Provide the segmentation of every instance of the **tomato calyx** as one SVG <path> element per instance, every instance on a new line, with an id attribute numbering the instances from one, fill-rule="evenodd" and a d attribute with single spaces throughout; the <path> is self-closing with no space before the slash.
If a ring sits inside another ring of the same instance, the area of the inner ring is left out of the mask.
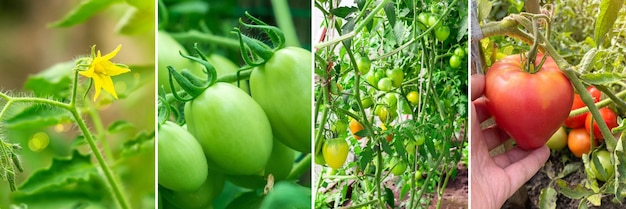
<path id="1" fill-rule="evenodd" d="M 207 57 L 201 53 L 196 44 L 194 47 L 195 50 L 199 56 L 199 58 L 193 56 L 185 55 L 181 52 L 179 52 L 181 56 L 185 58 L 199 63 L 203 65 L 205 69 L 204 73 L 207 75 L 206 81 L 193 74 L 187 69 L 183 69 L 180 73 L 171 66 L 167 66 L 169 74 L 169 85 L 172 90 L 172 94 L 177 100 L 185 102 L 192 100 L 202 93 L 205 89 L 211 86 L 216 83 L 217 79 L 217 72 L 213 65 L 209 63 Z M 190 97 L 184 98 L 178 94 L 175 89 L 174 79 L 179 85 Z"/>
<path id="2" fill-rule="evenodd" d="M 253 67 L 263 65 L 273 56 L 275 51 L 284 48 L 286 40 L 283 32 L 277 27 L 271 26 L 256 18 L 246 12 L 245 15 L 255 24 L 249 24 L 245 23 L 240 19 L 239 21 L 242 26 L 253 29 L 259 29 L 265 33 L 271 40 L 273 47 L 271 47 L 259 40 L 251 38 L 241 33 L 239 28 L 235 26 L 233 33 L 237 34 L 239 38 L 241 53 L 243 59 L 246 64 Z"/>

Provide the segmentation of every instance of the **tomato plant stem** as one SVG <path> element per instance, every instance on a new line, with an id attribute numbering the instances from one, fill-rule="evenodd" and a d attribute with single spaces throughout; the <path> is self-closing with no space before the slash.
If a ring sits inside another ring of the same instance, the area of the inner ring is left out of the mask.
<path id="1" fill-rule="evenodd" d="M 271 0 L 272 6 L 274 13 L 277 25 L 283 32 L 285 36 L 286 40 L 286 46 L 296 46 L 296 47 L 300 46 L 298 38 L 295 29 L 290 12 L 288 2 L 285 0 Z"/>
<path id="2" fill-rule="evenodd" d="M 130 208 L 126 199 L 121 190 L 120 185 L 117 181 L 113 174 L 113 173 L 107 164 L 95 142 L 91 133 L 87 127 L 84 121 L 76 109 L 71 109 L 70 111 L 76 121 L 77 125 L 81 130 L 84 136 L 101 168 L 104 173 L 107 180 L 109 184 L 111 191 L 114 195 L 119 205 L 122 209 L 126 209 Z"/>
<path id="3" fill-rule="evenodd" d="M 114 162 L 115 160 L 114 156 L 113 155 L 107 139 L 106 138 L 107 133 L 105 129 L 101 119 L 93 103 L 89 101 L 85 101 L 89 107 L 86 109 L 88 109 L 88 113 L 91 118 L 94 125 L 96 129 L 96 134 L 98 139 L 100 139 L 100 143 L 101 143 L 105 153 L 109 162 Z"/>
<path id="4" fill-rule="evenodd" d="M 617 104 L 619 102 L 623 102 L 623 99 L 620 98 L 626 98 L 626 90 L 624 90 L 614 95 L 617 100 L 614 99 L 610 97 L 611 98 L 607 98 L 599 102 L 595 103 L 596 108 L 601 108 L 607 106 L 613 102 L 615 102 Z M 571 111 L 569 117 L 576 116 L 584 113 L 589 112 L 589 108 L 586 106 L 579 108 Z"/>
<path id="5" fill-rule="evenodd" d="M 195 30 L 191 30 L 187 32 L 177 33 L 171 33 L 171 36 L 175 39 L 180 42 L 201 41 L 205 42 L 209 42 L 213 44 L 225 46 L 237 51 L 239 51 L 240 45 L 238 40 L 230 38 L 226 38 L 222 36 L 219 36 L 205 33 Z"/>
<path id="6" fill-rule="evenodd" d="M 294 166 L 290 173 L 286 179 L 295 179 L 299 178 L 302 174 L 309 170 L 311 165 L 312 155 L 311 153 L 308 153 L 304 158 L 297 163 L 295 167 Z"/>

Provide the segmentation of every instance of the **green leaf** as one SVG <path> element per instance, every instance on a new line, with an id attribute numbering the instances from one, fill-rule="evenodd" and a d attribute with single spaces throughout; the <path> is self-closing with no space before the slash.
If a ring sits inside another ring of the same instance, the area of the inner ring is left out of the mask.
<path id="1" fill-rule="evenodd" d="M 488 0 L 478 0 L 478 21 L 480 22 L 489 16 L 490 13 L 492 8 L 492 2 Z"/>
<path id="2" fill-rule="evenodd" d="M 170 115 L 170 106 L 169 104 L 164 97 L 160 96 L 159 95 L 157 104 L 158 108 L 158 124 L 159 126 L 164 123 L 169 119 Z"/>
<path id="3" fill-rule="evenodd" d="M 590 196 L 587 197 L 587 200 L 594 206 L 600 206 L 601 204 L 602 194 L 598 193 L 599 194 L 594 194 Z"/>
<path id="4" fill-rule="evenodd" d="M 126 12 L 120 21 L 119 21 L 117 29 L 118 33 L 128 35 L 135 35 L 142 34 L 146 32 L 154 30 L 154 10 L 140 10 L 133 7 L 129 7 Z"/>
<path id="5" fill-rule="evenodd" d="M 145 146 L 148 145 L 148 148 L 153 149 L 152 143 L 154 142 L 155 134 L 154 130 L 150 132 L 144 131 L 137 133 L 131 140 L 124 142 L 123 147 L 123 149 L 121 155 L 126 157 L 141 153 L 141 152 L 145 150 L 150 150 L 145 148 Z"/>
<path id="6" fill-rule="evenodd" d="M 542 189 L 539 197 L 539 208 L 544 209 L 552 209 L 556 208 L 557 194 L 556 190 L 551 187 L 547 187 L 547 188 Z"/>
<path id="7" fill-rule="evenodd" d="M 107 132 L 112 133 L 117 133 L 130 129 L 134 127 L 134 125 L 124 120 L 119 120 L 115 121 L 108 125 Z"/>
<path id="8" fill-rule="evenodd" d="M 358 8 L 354 7 L 338 7 L 331 10 L 330 9 L 330 13 L 338 17 L 344 18 L 344 19 L 351 14 L 352 14 L 359 11 Z"/>
<path id="9" fill-rule="evenodd" d="M 60 158 L 55 158 L 49 168 L 39 170 L 32 174 L 23 184 L 19 186 L 19 191 L 29 194 L 35 193 L 49 189 L 61 187 L 80 180 L 86 181 L 89 180 L 91 174 L 97 174 L 97 168 L 91 163 L 89 155 L 81 155 L 76 149 L 70 157 Z"/>
<path id="10" fill-rule="evenodd" d="M 39 74 L 29 75 L 24 85 L 24 89 L 32 90 L 36 96 L 41 97 L 47 97 L 51 96 L 59 100 L 64 98 L 68 98 L 70 93 L 70 89 L 72 84 L 73 69 L 75 64 L 72 60 L 67 62 L 58 63 L 38 73 Z"/>
<path id="11" fill-rule="evenodd" d="M 275 184 L 273 189 L 267 194 L 262 203 L 260 209 L 288 208 L 297 209 L 311 208 L 311 188 L 302 186 L 292 182 L 281 181 Z"/>
<path id="12" fill-rule="evenodd" d="M 572 173 L 576 172 L 576 171 L 580 170 L 583 164 L 580 162 L 573 162 L 575 163 L 570 163 L 566 165 L 565 166 L 561 172 L 555 177 L 558 178 L 563 178 L 567 176 Z"/>
<path id="13" fill-rule="evenodd" d="M 365 169 L 370 162 L 372 162 L 373 158 L 373 152 L 371 148 L 372 147 L 365 147 L 358 157 L 360 158 L 359 161 L 360 167 L 361 169 Z"/>
<path id="14" fill-rule="evenodd" d="M 33 194 L 27 194 L 19 191 L 13 194 L 12 197 L 15 202 L 23 203 L 29 206 L 26 208 L 90 208 L 94 209 L 105 208 L 115 208 L 114 202 L 111 196 L 105 188 L 107 186 L 103 180 L 96 172 L 90 174 L 88 179 L 77 179 L 69 183 L 59 186 L 51 187 Z"/>
<path id="15" fill-rule="evenodd" d="M 387 17 L 388 20 L 392 28 L 395 26 L 396 20 L 395 5 L 393 1 L 390 1 L 386 4 L 385 4 L 383 8 Z"/>
<path id="16" fill-rule="evenodd" d="M 595 37 L 595 41 L 598 45 L 602 45 L 602 43 L 605 38 L 605 36 L 613 26 L 615 21 L 617 18 L 618 14 L 624 3 L 624 0 L 602 0 L 600 7 L 600 12 L 596 20 L 596 24 L 594 33 Z"/>
<path id="17" fill-rule="evenodd" d="M 626 76 L 618 74 L 619 73 L 605 72 L 596 72 L 598 73 L 594 73 L 584 74 L 579 77 L 585 82 L 595 85 L 607 85 L 615 83 L 621 82 L 621 80 L 626 79 Z"/>
<path id="18" fill-rule="evenodd" d="M 355 26 L 355 19 L 353 18 L 348 18 L 345 24 L 342 26 L 341 31 L 342 34 L 341 35 L 349 33 L 353 31 Z M 352 37 L 348 39 L 344 40 L 343 43 L 344 46 L 351 46 Z"/>
<path id="19" fill-rule="evenodd" d="M 394 195 L 392 190 L 387 187 L 385 187 L 385 200 L 386 204 L 392 207 L 392 208 L 395 207 Z"/>
<path id="20" fill-rule="evenodd" d="M 73 118 L 69 112 L 63 109 L 57 107 L 40 104 L 35 104 L 25 108 L 15 115 L 9 117 L 4 121 L 4 125 L 8 128 L 13 129 L 34 129 L 59 124 L 59 123 L 73 121 Z"/>
<path id="21" fill-rule="evenodd" d="M 580 199 L 586 196 L 588 196 L 594 194 L 594 192 L 588 189 L 584 188 L 581 184 L 577 184 L 573 186 L 568 184 L 567 182 L 561 179 L 557 179 L 556 182 L 557 188 L 561 194 L 562 194 L 571 199 Z"/>
<path id="22" fill-rule="evenodd" d="M 68 13 L 62 19 L 50 24 L 49 23 L 49 27 L 68 27 L 79 24 L 85 21 L 98 12 L 103 10 L 107 8 L 111 5 L 120 1 L 118 0 L 86 0 L 81 2 L 78 6 Z"/>

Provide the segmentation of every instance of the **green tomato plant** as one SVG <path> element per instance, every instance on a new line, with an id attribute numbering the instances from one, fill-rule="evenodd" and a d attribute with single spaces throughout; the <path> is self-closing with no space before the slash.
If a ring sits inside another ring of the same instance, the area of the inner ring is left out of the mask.
<path id="1" fill-rule="evenodd" d="M 313 181 L 315 195 L 315 208 L 361 207 L 384 208 L 427 208 L 431 204 L 441 205 L 441 196 L 448 182 L 456 178 L 457 163 L 464 162 L 467 167 L 467 137 L 464 128 L 467 122 L 467 60 L 465 55 L 459 55 L 467 46 L 467 1 L 459 0 L 438 2 L 400 1 L 355 1 L 356 5 L 340 6 L 331 1 L 315 1 L 315 7 L 324 17 L 319 27 L 322 32 L 319 43 L 314 44 L 315 56 L 315 91 L 314 98 L 315 128 L 313 153 L 320 168 Z M 362 61 L 366 56 L 372 69 L 364 71 Z M 338 94 L 332 93 L 336 83 L 344 89 Z M 337 130 L 338 124 L 349 124 L 348 130 Z M 449 59 L 457 56 L 455 65 L 450 65 Z M 434 16 L 433 8 L 439 9 Z M 400 191 L 398 196 L 392 191 Z"/>

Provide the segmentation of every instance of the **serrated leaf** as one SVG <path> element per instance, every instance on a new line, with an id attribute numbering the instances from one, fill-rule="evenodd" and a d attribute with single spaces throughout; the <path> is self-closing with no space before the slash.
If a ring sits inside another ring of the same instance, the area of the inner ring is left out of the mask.
<path id="1" fill-rule="evenodd" d="M 353 31 L 354 29 L 355 23 L 355 19 L 353 18 L 348 18 L 345 24 L 342 26 L 341 31 L 342 34 L 341 35 L 349 33 Z M 352 37 L 343 41 L 343 45 L 347 47 L 347 46 L 351 46 Z"/>
<path id="2" fill-rule="evenodd" d="M 596 206 L 600 206 L 601 204 L 602 194 L 594 194 L 592 195 L 587 197 L 587 199 L 592 205 Z"/>
<path id="3" fill-rule="evenodd" d="M 539 208 L 544 209 L 552 209 L 556 208 L 557 194 L 556 190 L 551 187 L 547 187 L 547 188 L 542 189 L 539 197 Z"/>
<path id="4" fill-rule="evenodd" d="M 457 34 L 456 40 L 458 43 L 462 39 L 468 34 L 469 30 L 468 31 L 469 25 L 468 16 L 463 16 L 463 18 L 461 22 L 460 23 L 460 27 Z"/>
<path id="5" fill-rule="evenodd" d="M 580 76 L 581 79 L 586 82 L 595 85 L 607 85 L 619 82 L 621 82 L 621 80 L 626 79 L 626 76 L 618 74 L 619 73 L 605 72 L 601 72 L 597 73 L 594 73 L 584 74 Z"/>
<path id="6" fill-rule="evenodd" d="M 69 96 L 73 73 L 74 63 L 73 61 L 58 63 L 36 74 L 30 75 L 27 79 L 23 87 L 34 92 L 36 96 L 41 97 L 47 97 L 51 96 L 57 99 L 68 98 Z"/>
<path id="7" fill-rule="evenodd" d="M 116 31 L 121 34 L 129 35 L 133 35 L 142 34 L 148 31 L 154 30 L 154 11 L 150 10 L 140 10 L 133 7 L 129 7 L 126 12 L 122 18 L 118 23 Z"/>
<path id="8" fill-rule="evenodd" d="M 77 180 L 88 180 L 91 174 L 97 174 L 97 168 L 91 163 L 89 155 L 81 155 L 76 149 L 70 157 L 60 158 L 54 158 L 51 167 L 39 170 L 32 174 L 23 184 L 19 186 L 19 191 L 29 194 L 36 193 L 48 189 L 61 187 Z"/>
<path id="9" fill-rule="evenodd" d="M 574 185 L 570 185 L 565 181 L 561 179 L 557 179 L 556 182 L 557 188 L 560 193 L 571 199 L 580 199 L 586 196 L 588 196 L 594 194 L 594 192 L 590 190 L 583 187 L 582 185 L 578 184 Z"/>
<path id="10" fill-rule="evenodd" d="M 393 1 L 386 2 L 388 3 L 384 5 L 383 9 L 389 22 L 390 23 L 392 28 L 395 26 L 396 20 L 395 5 Z"/>
<path id="11" fill-rule="evenodd" d="M 576 162 L 572 163 L 566 164 L 562 171 L 558 174 L 556 178 L 563 178 L 567 176 L 572 173 L 576 172 L 576 171 L 580 170 L 583 164 L 580 162 Z"/>
<path id="12" fill-rule="evenodd" d="M 107 8 L 111 5 L 120 1 L 118 0 L 86 0 L 81 2 L 78 6 L 68 13 L 62 19 L 50 24 L 49 23 L 49 27 L 68 27 L 79 24 L 85 21 L 98 12 L 103 10 Z"/>
<path id="13" fill-rule="evenodd" d="M 73 121 L 73 118 L 69 112 L 63 109 L 57 107 L 40 104 L 35 104 L 25 108 L 18 113 L 8 118 L 4 121 L 4 125 L 8 128 L 13 129 L 34 129 L 58 124 L 64 122 Z"/>
<path id="14" fill-rule="evenodd" d="M 596 20 L 596 24 L 594 33 L 595 37 L 594 41 L 600 45 L 603 45 L 601 44 L 605 38 L 605 36 L 610 30 L 613 26 L 620 10 L 624 4 L 624 0 L 603 0 L 600 4 L 600 12 Z"/>
<path id="15" fill-rule="evenodd" d="M 359 163 L 361 167 L 359 168 L 364 169 L 365 169 L 368 164 L 373 161 L 373 152 L 371 148 L 370 147 L 367 147 L 360 153 L 359 158 Z"/>
<path id="16" fill-rule="evenodd" d="M 492 8 L 492 2 L 488 0 L 478 0 L 478 21 L 480 22 L 489 16 L 490 13 Z"/>
<path id="17" fill-rule="evenodd" d="M 146 131 L 142 131 L 137 134 L 131 139 L 128 141 L 124 142 L 123 147 L 122 153 L 121 155 L 126 157 L 141 153 L 141 152 L 146 149 L 141 149 L 145 146 L 143 145 L 149 144 L 154 142 L 155 134 L 154 130 L 150 132 Z"/>
<path id="18" fill-rule="evenodd" d="M 106 185 L 102 178 L 95 172 L 91 174 L 87 180 L 78 179 L 60 187 L 54 187 L 31 194 L 27 194 L 18 191 L 12 195 L 13 201 L 27 204 L 29 208 L 91 208 L 95 209 L 100 208 L 114 208 L 115 206 L 111 196 L 107 189 L 101 189 L 107 186 Z"/>
<path id="19" fill-rule="evenodd" d="M 130 129 L 134 127 L 134 125 L 124 120 L 119 120 L 115 121 L 108 125 L 107 132 L 111 133 L 115 133 L 122 132 L 122 131 Z"/>
<path id="20" fill-rule="evenodd" d="M 359 11 L 358 8 L 354 7 L 338 7 L 331 10 L 330 9 L 330 13 L 338 17 L 345 18 L 354 13 Z"/>

